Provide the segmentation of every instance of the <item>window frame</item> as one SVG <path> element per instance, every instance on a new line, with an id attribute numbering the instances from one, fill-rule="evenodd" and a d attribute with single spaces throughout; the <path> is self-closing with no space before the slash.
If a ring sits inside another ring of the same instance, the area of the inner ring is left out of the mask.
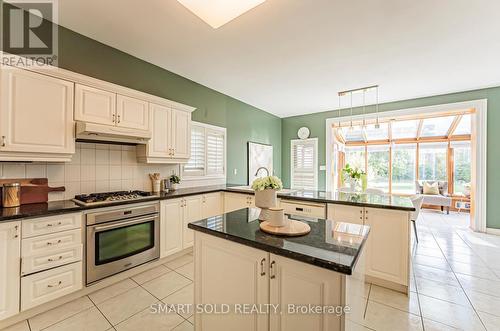
<path id="1" fill-rule="evenodd" d="M 318 190 L 318 181 L 319 177 L 318 164 L 318 138 L 309 138 L 305 139 L 291 139 L 290 144 L 290 188 L 294 190 L 294 164 L 293 149 L 294 145 L 298 144 L 301 142 L 313 142 L 314 146 L 313 166 L 314 170 L 314 188 L 308 188 L 308 190 Z"/>
<path id="2" fill-rule="evenodd" d="M 227 171 L 227 129 L 222 127 L 194 121 L 191 121 L 191 130 L 195 127 L 199 127 L 203 128 L 204 134 L 204 142 L 205 140 L 204 149 L 205 147 L 204 156 L 204 167 L 203 171 L 195 171 L 191 173 L 185 170 L 185 164 L 180 165 L 181 171 L 181 177 L 186 181 L 204 180 L 221 179 L 226 179 Z M 207 146 L 208 148 L 207 133 L 211 131 L 219 133 L 223 136 L 223 166 L 224 170 L 222 174 L 208 174 L 208 159 Z"/>

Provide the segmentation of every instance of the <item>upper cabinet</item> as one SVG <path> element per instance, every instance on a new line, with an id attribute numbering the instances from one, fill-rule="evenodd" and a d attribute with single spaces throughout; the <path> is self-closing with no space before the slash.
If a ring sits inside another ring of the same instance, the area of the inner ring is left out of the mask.
<path id="1" fill-rule="evenodd" d="M 90 87 L 84 85 L 76 84 L 75 93 L 75 120 L 80 121 L 106 125 L 114 125 L 115 121 L 116 103 L 116 94 L 111 92 L 106 91 Z"/>
<path id="2" fill-rule="evenodd" d="M 75 119 L 78 121 L 87 122 L 111 126 L 149 131 L 149 107 L 148 102 L 138 99 L 79 84 L 76 84 L 75 95 Z"/>
<path id="3" fill-rule="evenodd" d="M 75 150 L 74 121 L 73 122 L 74 83 L 61 79 L 17 68 L 4 66 L 1 71 L 1 95 L 0 122 L 0 161 L 69 161 Z"/>
<path id="4" fill-rule="evenodd" d="M 117 95 L 117 101 L 116 120 L 117 126 L 127 128 L 145 130 L 149 130 L 149 106 L 148 102 L 134 98 L 129 97 L 120 95 Z"/>
<path id="5" fill-rule="evenodd" d="M 184 163 L 188 161 L 190 157 L 191 141 L 191 109 L 185 110 L 180 110 L 169 106 L 150 103 L 150 119 L 152 131 L 152 137 L 146 146 L 137 146 L 138 157 L 141 162 L 154 163 Z"/>

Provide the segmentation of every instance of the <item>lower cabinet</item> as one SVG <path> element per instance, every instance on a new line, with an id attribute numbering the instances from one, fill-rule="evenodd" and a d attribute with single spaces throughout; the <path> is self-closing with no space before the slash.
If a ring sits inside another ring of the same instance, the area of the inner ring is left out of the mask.
<path id="1" fill-rule="evenodd" d="M 83 271 L 83 267 L 82 262 L 75 263 L 33 274 L 22 278 L 21 281 L 21 309 L 26 310 L 46 302 L 54 300 L 65 295 L 76 291 L 82 289 L 83 285 L 83 281 L 82 277 Z"/>
<path id="2" fill-rule="evenodd" d="M 276 255 L 260 250 L 201 233 L 195 232 L 195 304 L 229 304 L 230 313 L 222 315 L 210 313 L 205 314 L 199 313 L 195 314 L 195 329 L 200 330 L 281 330 L 285 331 L 320 330 L 343 330 L 343 318 L 327 312 L 311 314 L 294 313 L 289 307 L 298 310 L 299 306 L 340 306 L 344 304 L 345 296 L 343 288 L 346 280 L 344 275 Z M 242 303 L 259 307 L 269 307 L 269 314 L 255 313 L 243 314 L 236 309 Z M 279 307 L 275 314 L 272 307 Z"/>
<path id="3" fill-rule="evenodd" d="M 160 229 L 161 233 L 160 240 L 160 257 L 165 257 L 180 251 L 193 245 L 194 239 L 193 230 L 188 228 L 188 223 L 218 215 L 223 214 L 223 193 L 218 192 L 206 194 L 190 196 L 182 198 L 161 201 Z"/>
<path id="4" fill-rule="evenodd" d="M 409 285 L 409 273 L 410 237 L 409 218 L 408 213 L 395 210 L 389 210 L 374 208 L 365 208 L 365 225 L 370 225 L 370 233 L 367 242 L 366 273 L 368 276 L 397 284 L 407 288 Z"/>
<path id="5" fill-rule="evenodd" d="M 18 313 L 20 308 L 19 304 L 20 300 L 20 256 L 21 238 L 20 234 L 21 230 L 21 222 L 17 221 L 18 222 L 8 222 L 0 225 L 0 320 L 10 317 Z"/>
<path id="6" fill-rule="evenodd" d="M 394 210 L 379 208 L 360 207 L 336 204 L 328 204 L 328 214 L 327 218 L 336 221 L 367 225 L 370 225 L 370 231 L 366 246 L 366 275 L 369 282 L 403 292 L 408 292 L 409 280 L 410 231 L 409 224 L 409 212 L 398 210 Z"/>
<path id="7" fill-rule="evenodd" d="M 251 207 L 255 207 L 254 195 L 238 193 L 224 192 L 224 212 L 226 213 L 245 208 Z"/>

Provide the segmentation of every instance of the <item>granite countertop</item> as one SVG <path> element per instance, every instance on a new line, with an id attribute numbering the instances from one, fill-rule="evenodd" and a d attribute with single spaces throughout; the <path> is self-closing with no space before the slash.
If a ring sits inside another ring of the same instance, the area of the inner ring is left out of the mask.
<path id="1" fill-rule="evenodd" d="M 408 197 L 395 195 L 383 194 L 356 193 L 336 192 L 318 191 L 302 190 L 279 196 L 283 199 L 300 200 L 323 203 L 329 203 L 349 205 L 378 208 L 389 209 L 393 209 L 407 211 L 416 211 L 411 201 Z"/>
<path id="2" fill-rule="evenodd" d="M 134 201 L 127 201 L 117 202 L 107 205 L 81 206 L 75 203 L 71 200 L 63 200 L 37 204 L 23 205 L 19 207 L 9 208 L 0 208 L 0 222 L 11 221 L 19 219 L 47 216 L 81 211 L 98 208 L 128 204 L 133 203 L 179 198 L 187 196 L 208 193 L 223 191 L 253 194 L 253 191 L 229 184 L 227 185 L 218 185 L 179 189 L 165 193 L 155 194 L 148 198 Z M 360 194 L 317 191 L 309 191 L 295 191 L 291 193 L 278 193 L 278 196 L 283 199 L 301 200 L 306 201 L 324 203 L 332 203 L 401 210 L 406 211 L 414 211 L 411 201 L 406 197 L 372 194 Z"/>
<path id="3" fill-rule="evenodd" d="M 344 274 L 351 275 L 369 234 L 369 227 L 360 225 L 313 218 L 302 218 L 293 216 L 292 218 L 302 221 L 310 225 L 311 233 L 298 237 L 285 237 L 268 234 L 260 230 L 258 218 L 260 208 L 246 208 L 188 224 L 189 228 L 258 249 Z"/>

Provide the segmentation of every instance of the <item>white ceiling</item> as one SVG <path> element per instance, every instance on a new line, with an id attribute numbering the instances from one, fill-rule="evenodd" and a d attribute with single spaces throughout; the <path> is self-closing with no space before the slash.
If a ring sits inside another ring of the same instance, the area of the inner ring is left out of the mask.
<path id="1" fill-rule="evenodd" d="M 213 29 L 175 0 L 64 0 L 59 2 L 59 23 L 66 27 L 281 117 L 338 109 L 337 91 L 375 84 L 380 84 L 380 102 L 392 101 L 500 85 L 500 18 L 500 1 L 496 0 L 290 0 L 269 0 L 218 29 Z M 342 108 L 350 102 L 345 98 Z"/>

